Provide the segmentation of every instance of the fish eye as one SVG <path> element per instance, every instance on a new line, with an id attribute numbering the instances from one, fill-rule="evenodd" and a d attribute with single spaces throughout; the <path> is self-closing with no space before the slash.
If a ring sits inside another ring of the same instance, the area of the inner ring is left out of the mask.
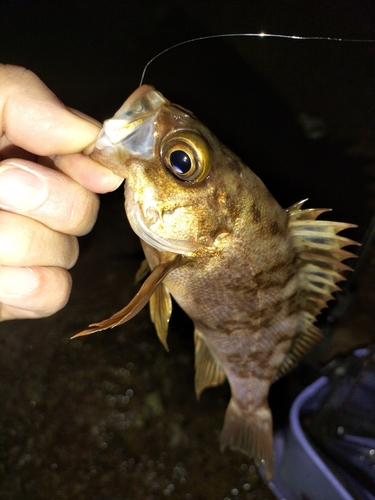
<path id="1" fill-rule="evenodd" d="M 211 165 L 211 155 L 209 147 L 205 139 L 199 134 L 190 130 L 177 130 L 167 135 L 162 141 L 160 153 L 165 166 L 179 179 L 191 182 L 199 182 L 205 179 L 209 172 Z"/>
<path id="2" fill-rule="evenodd" d="M 171 168 L 177 173 L 175 174 L 185 175 L 191 171 L 192 162 L 189 156 L 185 151 L 181 150 L 175 150 L 170 153 L 169 159 Z"/>

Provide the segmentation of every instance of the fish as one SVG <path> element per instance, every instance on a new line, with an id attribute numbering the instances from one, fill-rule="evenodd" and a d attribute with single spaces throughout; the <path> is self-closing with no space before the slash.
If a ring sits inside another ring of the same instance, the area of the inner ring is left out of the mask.
<path id="1" fill-rule="evenodd" d="M 231 393 L 220 438 L 222 451 L 228 447 L 252 458 L 258 467 L 262 464 L 266 481 L 272 480 L 274 465 L 272 416 L 268 403 L 269 386 L 291 370 L 322 337 L 315 318 L 333 297 L 349 268 L 343 261 L 354 256 L 346 247 L 357 243 L 338 234 L 345 229 L 357 227 L 353 224 L 316 219 L 329 209 L 303 209 L 304 199 L 285 210 L 280 206 L 257 175 L 188 110 L 171 102 L 151 86 L 142 85 L 125 102 L 112 118 L 105 122 L 97 140 L 84 153 L 125 179 L 125 211 L 131 227 L 139 237 L 146 259 L 139 274 L 148 276 L 132 301 L 111 317 L 95 324 L 75 336 L 86 335 L 120 325 L 131 319 L 149 302 L 151 318 L 161 342 L 167 350 L 168 323 L 172 312 L 172 297 L 194 322 L 195 390 L 198 399 L 204 389 L 216 386 L 228 380 Z"/>

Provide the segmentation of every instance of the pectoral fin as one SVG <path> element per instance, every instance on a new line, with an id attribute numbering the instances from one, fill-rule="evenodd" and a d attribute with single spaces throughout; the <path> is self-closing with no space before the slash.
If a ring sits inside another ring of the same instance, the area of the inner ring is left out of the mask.
<path id="1" fill-rule="evenodd" d="M 159 285 L 167 275 L 181 264 L 182 256 L 183 255 L 177 254 L 173 259 L 167 262 L 163 262 L 156 266 L 150 275 L 143 284 L 139 291 L 129 304 L 109 318 L 100 322 L 90 325 L 90 329 L 85 330 L 72 337 L 73 338 L 87 335 L 110 328 L 113 328 L 126 322 L 138 314 L 140 311 L 147 303 Z"/>
<path id="2" fill-rule="evenodd" d="M 219 385 L 225 381 L 226 377 L 225 373 L 219 361 L 206 343 L 202 335 L 196 327 L 194 332 L 195 352 L 195 389 L 197 397 L 198 398 L 205 388 Z"/>

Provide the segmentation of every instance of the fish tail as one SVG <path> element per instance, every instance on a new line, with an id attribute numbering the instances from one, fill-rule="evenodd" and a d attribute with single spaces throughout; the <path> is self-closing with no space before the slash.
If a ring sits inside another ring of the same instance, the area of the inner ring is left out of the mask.
<path id="1" fill-rule="evenodd" d="M 272 422 L 272 416 L 268 406 L 262 406 L 252 413 L 246 411 L 239 408 L 234 399 L 232 398 L 228 406 L 225 416 L 224 424 L 221 435 L 221 448 L 222 452 L 226 447 L 242 452 L 252 458 L 257 466 L 263 463 L 265 477 L 267 481 L 271 481 L 273 474 L 273 464 L 274 460 L 273 451 Z"/>

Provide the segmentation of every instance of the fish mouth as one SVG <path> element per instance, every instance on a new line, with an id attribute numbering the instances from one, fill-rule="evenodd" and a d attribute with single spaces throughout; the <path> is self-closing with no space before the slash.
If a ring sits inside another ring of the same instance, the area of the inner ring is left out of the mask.
<path id="1" fill-rule="evenodd" d="M 129 155 L 133 155 L 142 158 L 150 158 L 153 156 L 155 143 L 155 119 L 158 112 L 163 105 L 170 102 L 152 87 L 148 85 L 143 85 L 130 95 L 121 107 L 111 119 L 105 121 L 102 129 L 95 143 L 87 148 L 84 153 L 90 155 L 95 149 L 101 152 L 109 152 L 114 150 L 119 147 L 123 148 Z"/>

